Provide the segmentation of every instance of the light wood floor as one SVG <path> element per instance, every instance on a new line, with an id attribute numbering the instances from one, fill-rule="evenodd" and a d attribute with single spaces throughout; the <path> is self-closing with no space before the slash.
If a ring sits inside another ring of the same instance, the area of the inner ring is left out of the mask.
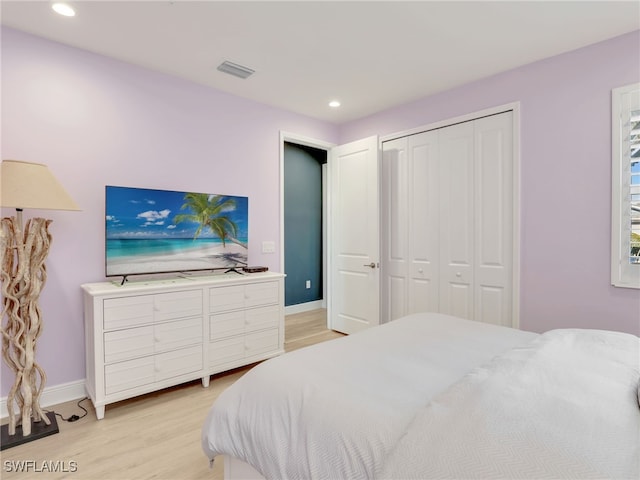
<path id="1" fill-rule="evenodd" d="M 164 479 L 178 480 L 201 479 L 218 480 L 223 478 L 222 462 L 217 462 L 211 470 L 200 446 L 200 434 L 202 425 L 210 406 L 221 392 L 244 374 L 250 367 L 212 376 L 209 388 L 204 389 L 198 381 L 106 406 L 105 419 L 98 421 L 89 399 L 82 403 L 89 412 L 87 416 L 74 423 L 58 420 L 60 433 L 1 452 L 0 479 L 14 478 L 27 479 L 125 480 Z M 341 334 L 326 329 L 326 310 L 318 310 L 286 316 L 285 339 L 285 350 L 290 351 L 341 336 Z M 74 401 L 49 408 L 66 417 L 83 414 Z M 29 472 L 24 471 L 25 461 L 29 462 Z M 47 468 L 59 470 L 53 473 L 46 472 Z"/>

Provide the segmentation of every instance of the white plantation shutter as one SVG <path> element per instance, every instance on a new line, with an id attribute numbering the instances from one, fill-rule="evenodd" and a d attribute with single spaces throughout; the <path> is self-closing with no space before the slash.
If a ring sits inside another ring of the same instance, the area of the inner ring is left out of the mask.
<path id="1" fill-rule="evenodd" d="M 640 288 L 640 82 L 612 90 L 612 236 L 611 281 L 614 286 L 633 288 Z"/>

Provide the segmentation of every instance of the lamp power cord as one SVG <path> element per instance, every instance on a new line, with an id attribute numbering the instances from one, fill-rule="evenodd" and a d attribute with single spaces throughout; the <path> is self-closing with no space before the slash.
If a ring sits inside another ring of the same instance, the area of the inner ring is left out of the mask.
<path id="1" fill-rule="evenodd" d="M 84 397 L 77 402 L 77 407 L 78 407 L 83 410 L 84 413 L 80 414 L 82 415 L 73 414 L 66 418 L 61 415 L 62 414 L 56 413 L 55 414 L 55 415 L 65 422 L 75 422 L 85 417 L 88 413 L 87 409 L 81 405 L 82 402 L 88 399 L 88 397 Z M 45 410 L 45 412 L 50 413 L 50 411 Z"/>

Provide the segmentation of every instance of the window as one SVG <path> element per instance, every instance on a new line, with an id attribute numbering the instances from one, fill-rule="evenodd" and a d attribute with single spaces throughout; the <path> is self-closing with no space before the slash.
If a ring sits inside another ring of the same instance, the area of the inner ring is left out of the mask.
<path id="1" fill-rule="evenodd" d="M 640 288 L 640 83 L 612 89 L 612 256 L 611 281 L 614 286 L 633 288 Z"/>

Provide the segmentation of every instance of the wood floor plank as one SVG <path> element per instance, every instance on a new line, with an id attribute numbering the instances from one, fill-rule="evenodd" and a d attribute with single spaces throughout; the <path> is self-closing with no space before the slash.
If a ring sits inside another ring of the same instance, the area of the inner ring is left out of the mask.
<path id="1" fill-rule="evenodd" d="M 2 451 L 1 479 L 8 479 L 141 480 L 191 480 L 200 479 L 221 480 L 223 476 L 222 462 L 215 462 L 211 470 L 200 446 L 200 432 L 208 410 L 219 394 L 249 370 L 250 366 L 212 376 L 209 388 L 202 388 L 200 380 L 134 398 L 106 406 L 105 419 L 98 421 L 89 399 L 81 403 L 89 410 L 87 416 L 75 422 L 58 421 L 60 433 L 32 442 Z M 342 336 L 326 329 L 326 310 L 319 309 L 287 316 L 285 320 L 285 350 L 289 351 Z M 73 401 L 50 408 L 67 419 L 70 415 L 83 413 Z"/>

